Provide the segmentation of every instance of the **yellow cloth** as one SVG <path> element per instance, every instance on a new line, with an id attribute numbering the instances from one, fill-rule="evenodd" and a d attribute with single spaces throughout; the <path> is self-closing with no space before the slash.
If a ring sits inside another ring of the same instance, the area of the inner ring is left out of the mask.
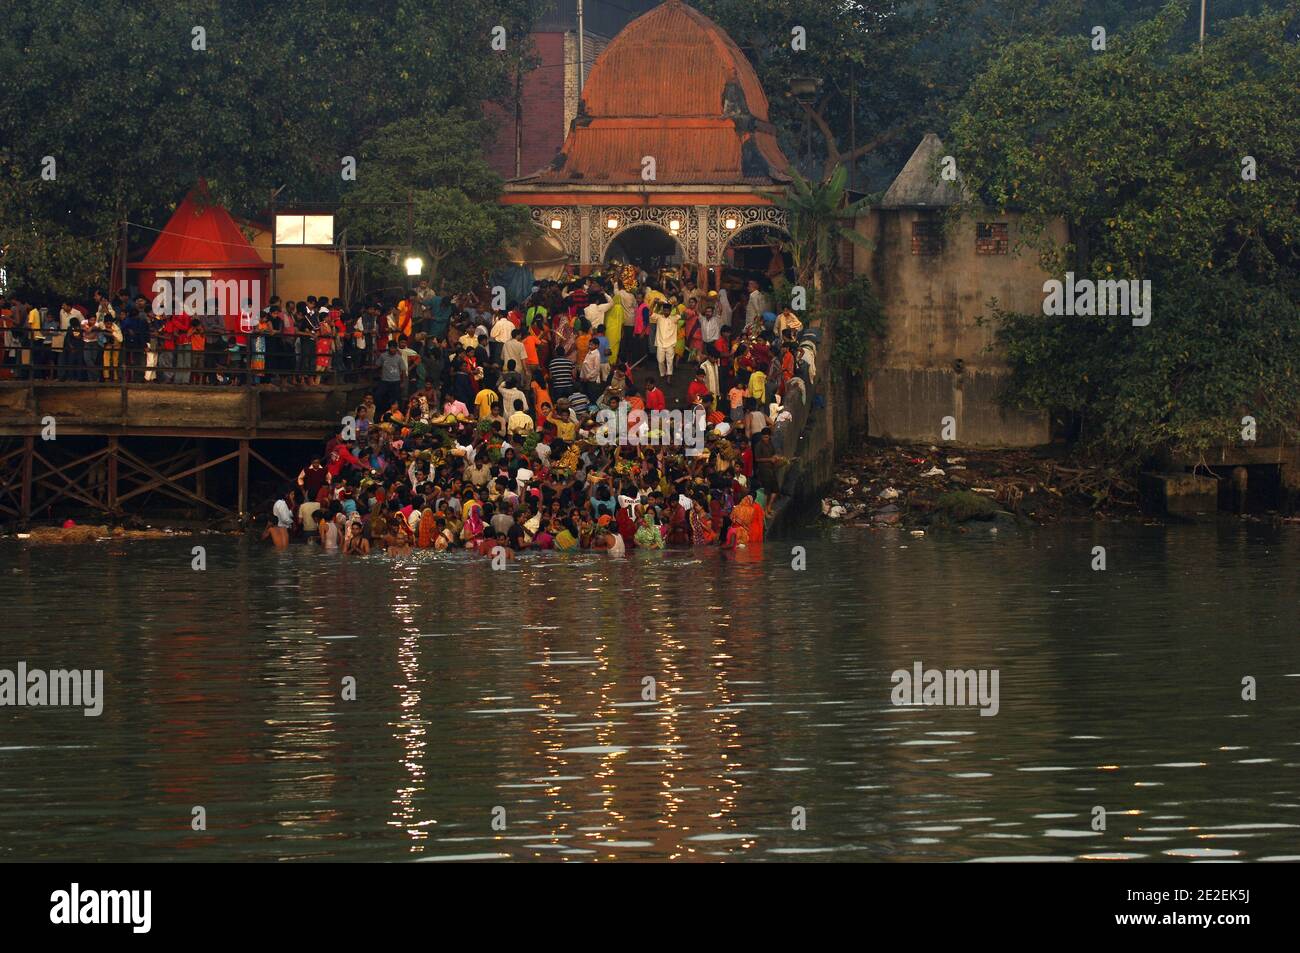
<path id="1" fill-rule="evenodd" d="M 612 366 L 617 363 L 625 315 L 621 304 L 616 298 L 614 304 L 607 313 L 604 327 L 606 337 L 610 344 L 609 363 Z"/>
<path id="2" fill-rule="evenodd" d="M 554 421 L 555 423 L 557 436 L 567 443 L 571 442 L 576 438 L 577 430 L 577 424 L 571 420 L 558 419 Z"/>

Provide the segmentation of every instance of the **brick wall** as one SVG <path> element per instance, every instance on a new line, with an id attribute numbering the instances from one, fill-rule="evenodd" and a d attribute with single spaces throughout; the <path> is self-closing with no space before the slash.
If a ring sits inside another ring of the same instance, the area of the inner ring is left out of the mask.
<path id="1" fill-rule="evenodd" d="M 565 77 L 572 69 L 566 55 L 566 35 L 559 33 L 532 34 L 535 54 L 539 62 L 538 67 L 524 76 L 522 89 L 520 174 L 526 175 L 545 167 L 561 148 L 567 128 L 565 116 Z M 485 108 L 485 116 L 494 122 L 497 133 L 487 152 L 488 164 L 505 178 L 515 178 L 515 120 L 513 103 L 504 107 L 489 103 Z"/>
<path id="2" fill-rule="evenodd" d="M 577 110 L 579 96 L 577 67 L 578 47 L 576 31 L 564 33 L 538 33 L 531 36 L 539 66 L 523 77 L 520 175 L 527 175 L 546 167 L 560 150 Z M 515 119 L 513 105 L 487 104 L 484 115 L 493 121 L 497 134 L 487 151 L 489 165 L 506 179 L 515 178 Z M 590 73 L 591 65 L 608 44 L 608 39 L 588 33 L 585 38 L 586 73 Z"/>

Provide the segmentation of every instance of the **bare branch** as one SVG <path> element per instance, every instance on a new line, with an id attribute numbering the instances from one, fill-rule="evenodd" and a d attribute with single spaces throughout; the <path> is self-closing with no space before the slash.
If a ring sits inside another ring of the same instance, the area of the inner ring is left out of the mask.
<path id="1" fill-rule="evenodd" d="M 889 142 L 899 137 L 905 130 L 906 126 L 898 125 L 880 134 L 846 154 L 837 154 L 833 160 L 829 160 L 825 171 L 828 175 L 836 164 L 854 162 L 859 158 L 872 152 Z"/>

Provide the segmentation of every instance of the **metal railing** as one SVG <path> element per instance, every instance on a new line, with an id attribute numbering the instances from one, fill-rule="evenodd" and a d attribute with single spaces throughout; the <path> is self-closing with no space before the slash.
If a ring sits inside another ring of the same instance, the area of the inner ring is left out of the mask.
<path id="1" fill-rule="evenodd" d="M 179 340 L 172 335 L 150 334 L 142 344 L 102 344 L 86 340 L 71 348 L 62 340 L 57 348 L 49 339 L 33 338 L 30 332 L 4 328 L 0 341 L 0 384 L 25 383 L 69 383 L 120 386 L 181 385 L 286 388 L 372 383 L 376 366 L 375 334 L 366 335 L 364 348 L 345 346 L 342 338 L 306 334 L 252 331 L 237 337 L 232 332 L 203 334 L 203 347 L 194 347 L 195 339 Z M 329 342 L 326 349 L 319 348 L 320 341 Z"/>

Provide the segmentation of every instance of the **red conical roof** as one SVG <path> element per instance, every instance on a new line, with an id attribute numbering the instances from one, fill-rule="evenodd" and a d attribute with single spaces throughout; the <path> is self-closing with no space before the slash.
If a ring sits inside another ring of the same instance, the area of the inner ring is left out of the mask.
<path id="1" fill-rule="evenodd" d="M 144 258 L 131 267 L 154 269 L 192 269 L 269 268 L 256 249 L 244 236 L 227 210 L 212 200 L 206 181 L 201 179 L 184 198 Z"/>

